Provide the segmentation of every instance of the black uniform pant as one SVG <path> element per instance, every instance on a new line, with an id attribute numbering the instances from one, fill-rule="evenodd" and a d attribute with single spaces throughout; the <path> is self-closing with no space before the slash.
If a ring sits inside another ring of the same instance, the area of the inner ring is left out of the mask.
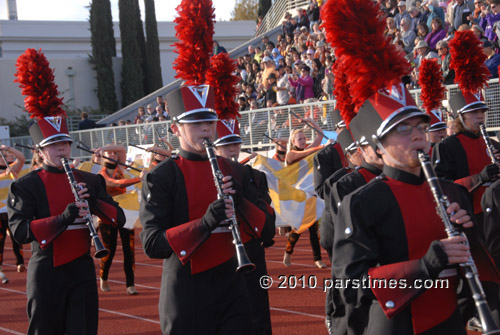
<path id="1" fill-rule="evenodd" d="M 1 213 L 0 216 L 0 265 L 4 264 L 3 263 L 3 258 L 5 242 L 8 230 L 10 233 L 8 226 L 8 218 L 7 213 Z M 14 253 L 16 258 L 16 265 L 24 264 L 24 261 L 22 247 L 12 236 L 12 234 L 10 234 L 11 239 Z"/>
<path id="2" fill-rule="evenodd" d="M 98 298 L 94 263 L 90 255 L 86 254 L 69 263 L 54 268 L 51 252 L 48 256 L 45 252 L 35 252 L 30 259 L 27 275 L 27 310 L 29 321 L 29 328 L 27 333 L 31 335 L 96 335 L 98 326 Z"/>
<path id="3" fill-rule="evenodd" d="M 322 260 L 321 253 L 318 231 L 318 222 L 316 222 L 308 229 L 310 234 L 310 242 L 313 253 L 313 257 L 314 261 Z M 286 246 L 286 252 L 289 254 L 293 254 L 293 250 L 295 245 L 300 237 L 300 235 L 292 231 L 289 235 Z"/>
<path id="4" fill-rule="evenodd" d="M 267 275 L 267 268 L 265 258 L 265 250 L 261 245 L 260 240 L 253 239 L 245 243 L 245 248 L 250 261 L 256 265 L 256 269 L 253 271 L 244 275 L 246 284 L 248 290 L 252 312 L 252 334 L 264 335 L 268 335 L 272 334 L 271 320 L 270 315 L 268 291 L 262 288 L 260 284 L 260 278 Z"/>
<path id="5" fill-rule="evenodd" d="M 100 278 L 107 281 L 110 268 L 116 251 L 117 243 L 117 237 L 119 232 L 121 238 L 124 257 L 124 262 L 123 264 L 126 277 L 126 287 L 134 286 L 135 253 L 135 231 L 124 228 L 120 228 L 107 224 L 100 224 L 99 229 L 101 233 L 103 245 L 109 250 L 109 254 L 105 257 L 101 258 L 100 265 Z"/>

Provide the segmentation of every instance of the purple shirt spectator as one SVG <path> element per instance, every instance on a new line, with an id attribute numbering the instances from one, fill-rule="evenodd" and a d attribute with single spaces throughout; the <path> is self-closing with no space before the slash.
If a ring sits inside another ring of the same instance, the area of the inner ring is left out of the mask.
<path id="1" fill-rule="evenodd" d="M 484 16 L 486 17 L 481 17 L 479 24 L 484 30 L 485 32 L 485 36 L 491 41 L 496 41 L 497 37 L 496 38 L 496 34 L 493 29 L 493 26 L 495 22 L 500 21 L 500 13 L 494 14 L 495 13 L 491 13 Z"/>
<path id="2" fill-rule="evenodd" d="M 313 89 L 313 78 L 309 74 L 311 69 L 307 66 L 303 66 L 301 72 L 301 76 L 295 80 L 289 77 L 289 81 L 292 86 L 296 88 L 297 100 L 300 102 L 307 99 L 315 97 Z"/>
<path id="3" fill-rule="evenodd" d="M 437 42 L 444 39 L 446 36 L 446 31 L 443 29 L 439 29 L 441 30 L 433 31 L 426 36 L 425 40 L 428 44 L 430 49 L 435 50 Z"/>

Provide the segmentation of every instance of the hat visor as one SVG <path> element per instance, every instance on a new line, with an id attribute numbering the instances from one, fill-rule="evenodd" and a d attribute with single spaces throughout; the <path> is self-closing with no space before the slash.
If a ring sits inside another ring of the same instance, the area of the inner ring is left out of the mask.
<path id="1" fill-rule="evenodd" d="M 67 134 L 58 134 L 51 136 L 42 140 L 38 145 L 40 147 L 44 147 L 49 145 L 52 144 L 60 142 L 68 142 L 72 143 L 73 141 L 73 139 Z"/>
<path id="2" fill-rule="evenodd" d="M 406 106 L 399 109 L 394 112 L 385 120 L 382 123 L 377 130 L 377 137 L 381 138 L 387 134 L 391 130 L 400 123 L 410 118 L 417 116 L 422 117 L 426 122 L 430 122 L 430 116 L 422 111 L 416 106 Z"/>
<path id="3" fill-rule="evenodd" d="M 216 140 L 214 143 L 215 146 L 222 146 L 231 144 L 242 143 L 242 139 L 239 136 L 235 135 L 229 135 L 224 137 L 223 137 Z"/>
<path id="4" fill-rule="evenodd" d="M 488 110 L 489 108 L 484 101 L 476 101 L 474 102 L 469 104 L 465 106 L 458 110 L 458 113 L 465 113 L 475 111 L 482 109 L 486 109 Z"/>
<path id="5" fill-rule="evenodd" d="M 198 109 L 200 110 L 195 110 L 183 113 L 177 116 L 173 117 L 174 121 L 181 123 L 192 123 L 217 121 L 218 120 L 216 112 L 212 109 Z"/>
<path id="6" fill-rule="evenodd" d="M 442 122 L 438 122 L 434 124 L 432 124 L 429 128 L 429 132 L 431 132 L 446 129 L 447 127 L 446 123 Z"/>

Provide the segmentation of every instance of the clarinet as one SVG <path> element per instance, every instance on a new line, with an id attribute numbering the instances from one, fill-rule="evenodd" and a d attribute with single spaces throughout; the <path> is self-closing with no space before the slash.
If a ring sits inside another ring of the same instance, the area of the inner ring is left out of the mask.
<path id="1" fill-rule="evenodd" d="M 465 276 L 464 276 L 470 288 L 482 326 L 485 335 L 496 334 L 500 334 L 500 331 L 492 317 L 491 312 L 487 303 L 484 291 L 478 275 L 477 268 L 471 256 L 466 262 L 459 265 L 463 269 Z M 430 162 L 429 156 L 422 151 L 418 151 L 418 157 L 423 171 L 436 203 L 436 209 L 445 227 L 445 231 L 449 238 L 457 236 L 462 236 L 466 238 L 466 234 L 457 231 L 452 223 L 446 210 L 449 207 L 450 203 L 447 197 L 443 192 L 436 175 Z"/>
<path id="2" fill-rule="evenodd" d="M 488 154 L 490 157 L 492 163 L 494 164 L 498 164 L 500 163 L 495 156 L 494 151 L 495 149 L 489 137 L 486 132 L 485 126 L 484 124 L 480 124 L 479 126 L 481 134 L 485 143 L 487 148 Z"/>
<path id="3" fill-rule="evenodd" d="M 105 248 L 100 239 L 93 225 L 91 213 L 89 212 L 84 219 L 89 229 L 90 235 L 93 241 L 96 251 L 94 255 L 95 258 L 102 258 L 108 255 L 109 250 Z M 73 194 L 76 202 L 84 202 L 90 210 L 87 200 L 79 198 L 78 191 L 82 188 L 76 180 L 66 157 L 61 157 L 61 161 L 67 176 L 72 189 Z"/>
<path id="4" fill-rule="evenodd" d="M 256 266 L 250 261 L 243 244 L 241 240 L 240 232 L 238 223 L 234 214 L 228 221 L 229 223 L 229 228 L 232 233 L 233 243 L 235 246 L 237 256 L 238 266 L 235 271 L 239 272 L 248 273 L 254 270 Z M 223 175 L 220 169 L 212 142 L 208 138 L 204 138 L 204 143 L 213 173 L 215 185 L 217 189 L 218 198 L 230 199 L 233 200 L 231 196 L 223 193 L 222 184 L 223 186 Z M 233 207 L 234 209 L 234 202 Z"/>

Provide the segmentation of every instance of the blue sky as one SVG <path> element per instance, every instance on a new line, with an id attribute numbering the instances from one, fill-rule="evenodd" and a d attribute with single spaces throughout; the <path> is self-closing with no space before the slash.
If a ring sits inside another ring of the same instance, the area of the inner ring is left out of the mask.
<path id="1" fill-rule="evenodd" d="M 88 6 L 91 0 L 17 0 L 18 20 L 51 20 L 56 21 L 60 20 L 69 21 L 86 21 L 88 18 L 88 9 L 84 7 Z M 156 15 L 158 21 L 172 21 L 176 13 L 175 9 L 181 1 L 179 0 L 157 0 L 155 3 Z M 236 0 L 212 0 L 215 8 L 216 21 L 229 20 Z M 0 20 L 5 20 L 8 18 L 7 5 L 6 7 L 7 0 L 0 0 Z M 118 0 L 111 0 L 113 20 L 118 21 Z M 139 0 L 141 8 L 141 14 L 144 15 L 144 0 Z"/>

